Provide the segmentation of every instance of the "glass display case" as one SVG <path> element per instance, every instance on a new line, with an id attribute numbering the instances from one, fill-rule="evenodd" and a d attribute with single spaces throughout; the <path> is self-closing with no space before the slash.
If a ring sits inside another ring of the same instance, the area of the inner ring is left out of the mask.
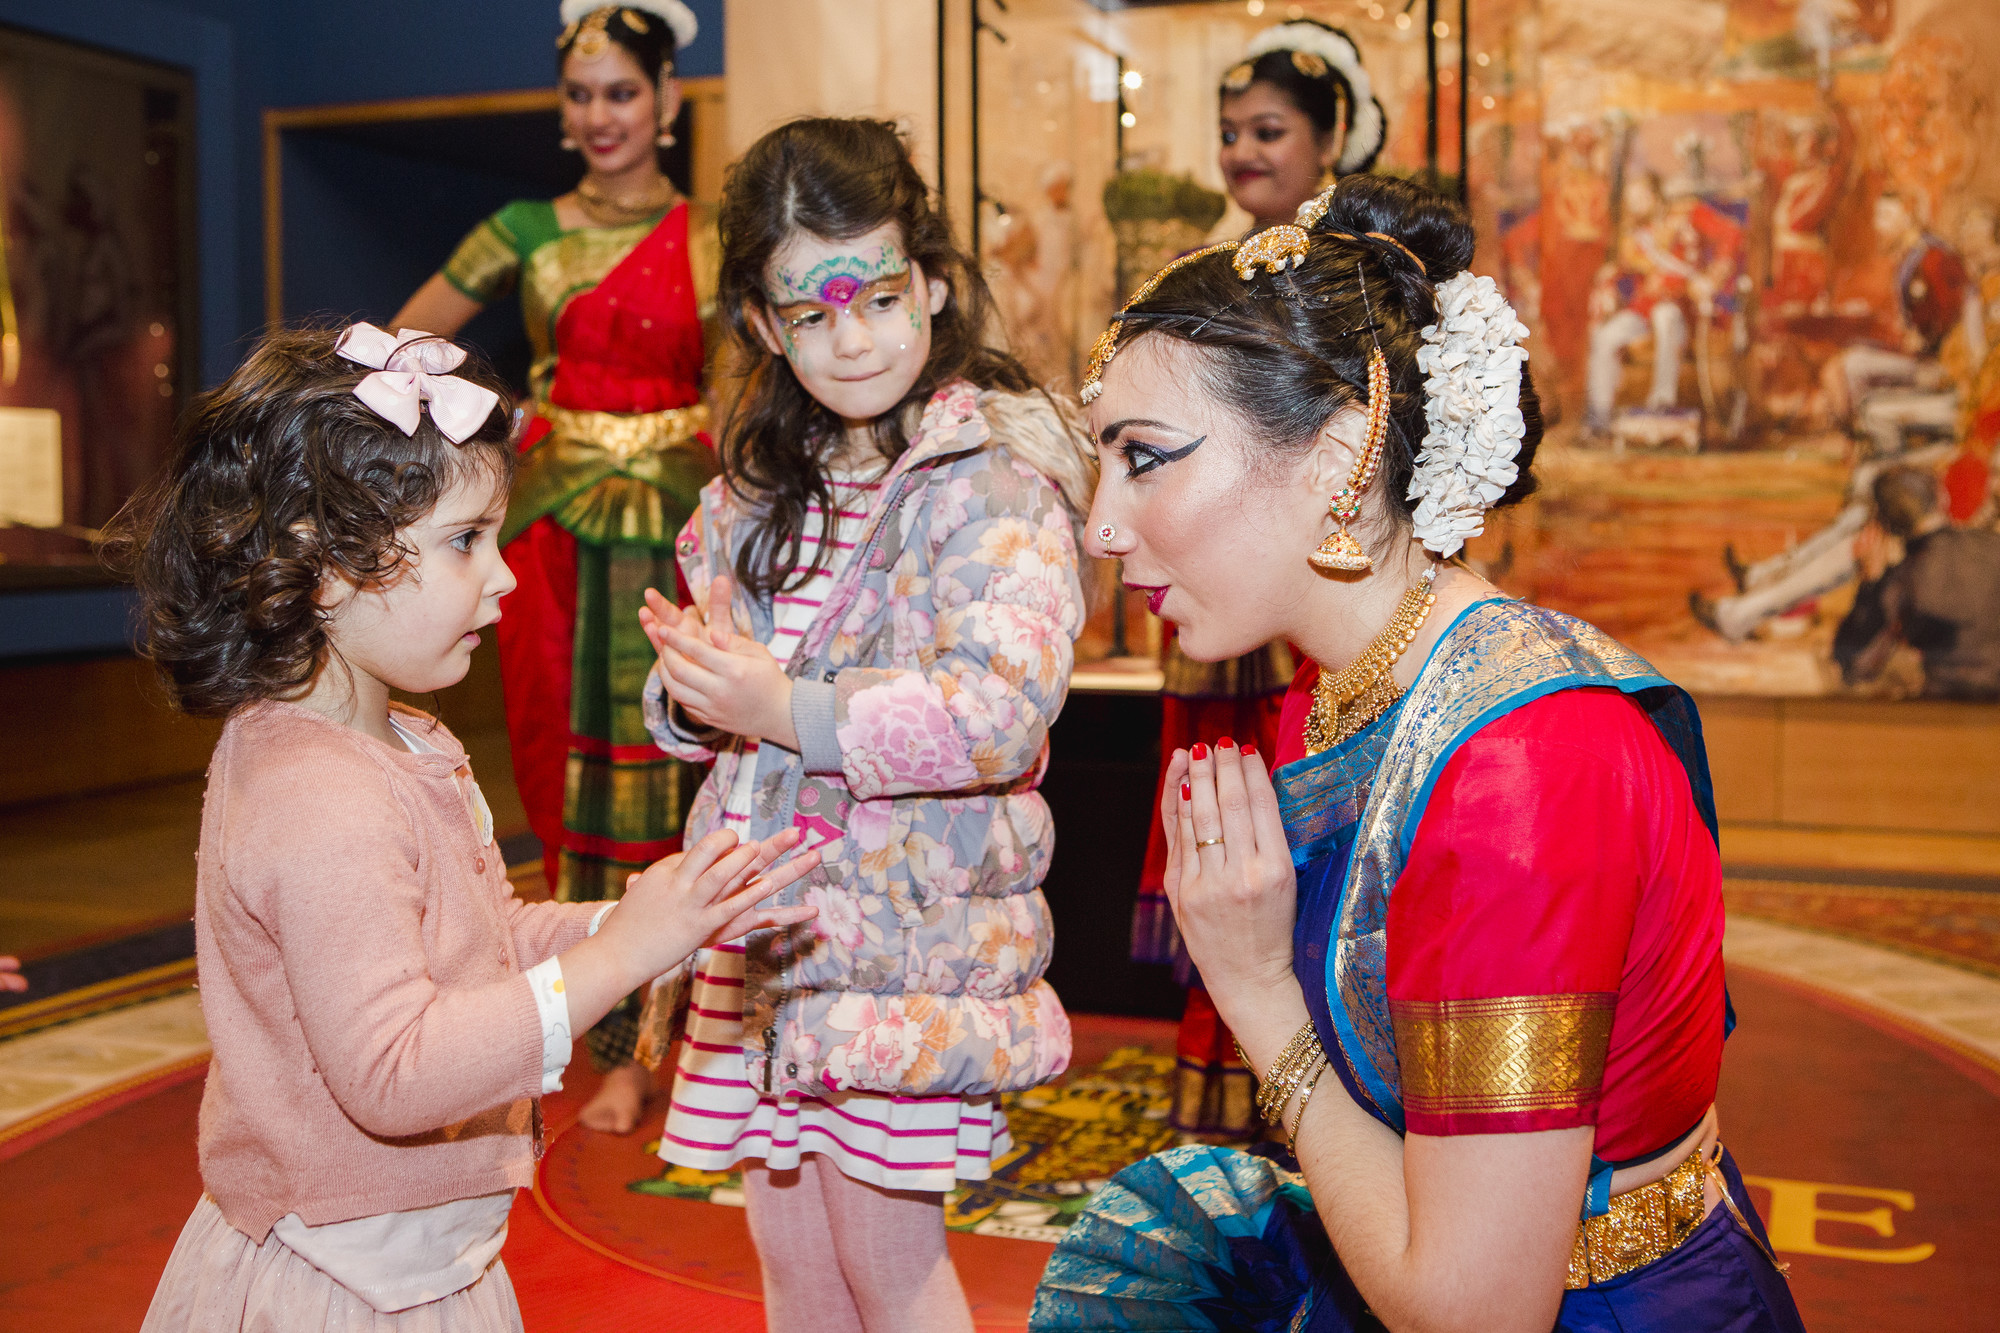
<path id="1" fill-rule="evenodd" d="M 197 380 L 195 254 L 193 84 L 182 71 L 0 26 L 0 380 L 0 588 L 34 588 L 109 581 L 93 553 L 98 531 L 163 460 L 170 443 L 174 419 Z"/>

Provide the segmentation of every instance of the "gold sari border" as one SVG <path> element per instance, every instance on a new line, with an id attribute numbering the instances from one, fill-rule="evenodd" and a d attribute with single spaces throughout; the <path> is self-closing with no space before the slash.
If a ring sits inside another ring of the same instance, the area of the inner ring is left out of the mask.
<path id="1" fill-rule="evenodd" d="M 1615 992 L 1512 996 L 1435 1002 L 1391 1001 L 1405 1107 L 1410 1113 L 1433 1115 L 1493 1114 L 1580 1109 L 1599 1099 L 1617 997 Z"/>

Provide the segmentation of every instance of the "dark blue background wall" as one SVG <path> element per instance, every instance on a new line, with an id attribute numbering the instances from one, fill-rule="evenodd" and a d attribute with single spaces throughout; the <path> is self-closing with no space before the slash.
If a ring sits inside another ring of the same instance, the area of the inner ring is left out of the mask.
<path id="1" fill-rule="evenodd" d="M 226 376 L 264 319 L 261 115 L 267 108 L 529 88 L 553 83 L 557 0 L 166 0 L 0 0 L 0 22 L 190 69 L 197 84 L 202 369 L 210 384 Z M 356 257 L 305 244 L 287 255 L 287 289 L 294 309 L 393 314 L 377 293 L 409 289 L 445 257 L 435 238 L 459 235 L 508 192 L 505 179 L 441 176 L 409 188 L 406 171 L 403 190 L 383 190 L 388 210 L 420 206 L 429 228 L 395 254 Z M 0 597 L 0 656 L 117 649 L 117 619 L 96 603 L 115 591 L 28 604 L 22 596 Z M 383 225 L 380 215 L 351 197 L 333 200 L 331 186 L 352 175 L 352 161 L 317 164 L 325 221 L 352 241 Z M 722 74 L 722 0 L 688 0 L 702 33 L 679 63 L 687 78 Z M 311 173 L 286 185 L 314 189 Z M 497 314 L 481 327 L 498 339 Z"/>

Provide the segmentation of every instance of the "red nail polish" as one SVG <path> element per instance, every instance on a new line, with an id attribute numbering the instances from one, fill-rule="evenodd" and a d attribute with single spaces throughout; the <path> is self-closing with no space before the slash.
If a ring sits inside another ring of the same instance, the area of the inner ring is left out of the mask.
<path id="1" fill-rule="evenodd" d="M 1185 781 L 1181 785 L 1180 793 L 1182 801 L 1187 801 L 1191 800 L 1191 785 Z"/>
<path id="2" fill-rule="evenodd" d="M 1251 757 L 1257 754 L 1256 747 L 1252 744 L 1245 744 L 1242 748 L 1241 753 L 1243 757 Z"/>
<path id="3" fill-rule="evenodd" d="M 1218 740 L 1216 748 L 1220 750 L 1230 749 L 1235 747 L 1235 743 L 1231 737 L 1226 736 Z"/>
<path id="4" fill-rule="evenodd" d="M 1197 742 L 1193 745 L 1191 752 L 1191 759 L 1196 762 L 1208 758 L 1208 748 L 1205 743 Z"/>

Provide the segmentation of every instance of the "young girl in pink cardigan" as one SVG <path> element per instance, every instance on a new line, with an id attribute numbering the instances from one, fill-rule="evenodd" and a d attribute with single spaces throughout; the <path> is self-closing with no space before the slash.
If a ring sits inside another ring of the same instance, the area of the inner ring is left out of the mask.
<path id="1" fill-rule="evenodd" d="M 521 1327 L 511 1284 L 498 1258 L 514 1189 L 529 1183 L 540 1146 L 539 1096 L 558 1088 L 572 1042 L 618 999 L 707 944 L 811 916 L 811 909 L 757 906 L 818 862 L 811 853 L 775 864 L 797 839 L 789 833 L 752 844 L 721 831 L 633 877 L 620 904 L 522 904 L 511 896 L 488 810 L 456 738 L 433 718 L 390 701 L 391 690 L 422 694 L 455 684 L 514 581 L 495 546 L 514 459 L 497 385 L 449 341 L 361 324 L 341 334 L 300 330 L 270 335 L 226 384 L 200 401 L 183 428 L 176 461 L 124 518 L 121 548 L 140 590 L 147 648 L 184 712 L 228 718 L 210 766 L 198 861 L 196 922 L 201 1001 L 214 1049 L 199 1124 L 203 1194 L 172 1253 L 144 1326 L 145 1330 L 507 1330 Z"/>

